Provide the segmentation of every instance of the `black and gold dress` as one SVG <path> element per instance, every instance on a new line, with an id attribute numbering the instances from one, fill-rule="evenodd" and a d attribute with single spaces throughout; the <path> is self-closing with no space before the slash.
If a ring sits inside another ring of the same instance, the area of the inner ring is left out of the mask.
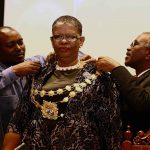
<path id="1" fill-rule="evenodd" d="M 92 64 L 86 64 L 82 69 L 78 69 L 66 71 L 61 71 L 55 70 L 55 63 L 47 66 L 43 67 L 40 73 L 33 78 L 32 83 L 32 87 L 30 87 L 24 91 L 23 101 L 18 107 L 9 125 L 8 130 L 10 132 L 16 132 L 22 134 L 22 142 L 27 143 L 29 150 L 50 150 L 52 149 L 61 150 L 119 150 L 122 139 L 122 124 L 120 114 L 119 98 L 119 94 L 114 83 L 112 81 L 109 74 L 103 74 L 100 76 L 96 75 L 96 67 Z"/>

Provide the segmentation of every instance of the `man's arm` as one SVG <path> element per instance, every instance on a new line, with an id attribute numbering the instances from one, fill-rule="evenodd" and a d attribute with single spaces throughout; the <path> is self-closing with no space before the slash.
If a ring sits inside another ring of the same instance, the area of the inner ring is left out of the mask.
<path id="1" fill-rule="evenodd" d="M 135 110 L 139 112 L 148 112 L 150 107 L 150 76 L 147 77 L 144 82 L 137 84 L 137 80 L 135 80 L 135 79 L 126 68 L 122 66 L 116 61 L 111 58 L 107 57 L 99 57 L 99 58 L 96 63 L 97 69 L 97 70 L 101 70 L 105 72 L 110 72 L 112 77 L 114 80 L 123 98 L 128 105 Z M 146 84 L 145 82 L 146 80 Z"/>
<path id="2" fill-rule="evenodd" d="M 120 66 L 111 71 L 111 75 L 113 79 L 114 79 L 116 84 L 118 88 L 121 93 L 121 94 L 124 98 L 124 99 L 130 107 L 139 112 L 149 112 L 150 108 L 150 76 L 148 76 L 143 80 L 139 82 L 136 81 L 140 79 L 135 79 L 125 67 L 121 66 Z"/>
<path id="3" fill-rule="evenodd" d="M 0 75 L 0 89 L 2 89 L 11 84 L 15 81 L 20 77 L 22 77 L 30 74 L 34 74 L 38 73 L 39 70 L 41 66 L 38 62 L 26 61 L 21 63 L 20 63 L 16 65 L 15 65 L 3 70 L 1 68 Z"/>
<path id="4" fill-rule="evenodd" d="M 10 67 L 6 68 L 6 67 L 2 65 L 1 67 L 0 65 L 0 89 L 4 89 L 6 86 L 10 85 L 20 77 L 22 77 L 30 74 L 34 74 L 38 72 L 41 66 L 45 65 L 45 57 L 38 55 L 37 55 L 30 58 L 26 59 L 26 61 Z"/>

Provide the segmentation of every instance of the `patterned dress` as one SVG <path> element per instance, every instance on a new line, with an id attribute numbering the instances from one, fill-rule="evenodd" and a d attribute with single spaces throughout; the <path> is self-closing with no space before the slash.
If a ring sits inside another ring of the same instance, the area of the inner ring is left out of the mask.
<path id="1" fill-rule="evenodd" d="M 22 135 L 22 142 L 26 143 L 29 150 L 117 150 L 121 149 L 120 145 L 122 141 L 122 123 L 120 115 L 119 93 L 118 92 L 115 85 L 112 81 L 109 74 L 104 73 L 95 80 L 89 85 L 85 87 L 83 91 L 79 93 L 74 97 L 71 97 L 67 103 L 58 105 L 59 113 L 63 112 L 64 115 L 56 120 L 50 120 L 43 117 L 41 111 L 31 102 L 30 93 L 31 90 L 24 91 L 23 101 L 18 107 L 12 118 L 8 128 L 8 132 L 14 132 L 18 133 Z M 43 67 L 40 73 L 35 77 L 35 81 L 33 87 L 35 89 L 41 90 L 46 81 L 49 79 L 54 72 L 55 68 L 55 63 L 50 65 Z M 86 64 L 78 73 L 75 80 L 79 83 L 83 82 L 87 78 L 89 77 L 89 74 L 96 74 L 96 67 L 92 64 Z M 34 98 L 41 104 L 43 103 L 43 99 L 48 101 L 50 99 L 47 97 L 38 95 Z M 59 100 L 59 98 L 68 94 L 67 92 L 60 96 L 58 94 L 55 101 Z M 27 87 L 27 89 L 31 89 L 31 87 Z"/>

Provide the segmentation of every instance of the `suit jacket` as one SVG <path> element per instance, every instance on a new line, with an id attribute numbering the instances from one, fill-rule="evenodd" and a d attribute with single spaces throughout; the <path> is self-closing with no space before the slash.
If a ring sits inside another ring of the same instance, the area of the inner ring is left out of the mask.
<path id="1" fill-rule="evenodd" d="M 150 127 L 150 116 L 149 118 L 150 112 L 150 70 L 146 72 L 139 77 L 133 77 L 128 71 L 125 67 L 121 66 L 114 69 L 111 74 L 121 94 L 122 112 L 124 128 L 126 128 L 127 125 L 131 125 L 131 130 L 133 130 L 133 133 L 138 133 L 136 132 L 140 130 L 147 131 Z"/>

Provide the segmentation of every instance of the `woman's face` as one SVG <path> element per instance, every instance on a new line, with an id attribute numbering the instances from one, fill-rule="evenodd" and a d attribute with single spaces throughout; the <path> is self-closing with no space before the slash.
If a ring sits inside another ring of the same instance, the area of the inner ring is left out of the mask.
<path id="1" fill-rule="evenodd" d="M 78 58 L 78 53 L 79 49 L 82 45 L 84 41 L 84 37 L 81 37 L 77 29 L 74 25 L 70 23 L 66 23 L 58 22 L 53 28 L 53 36 L 51 37 L 51 41 L 55 52 L 57 57 L 58 61 L 67 61 L 69 63 L 70 61 L 70 63 L 77 60 Z"/>

